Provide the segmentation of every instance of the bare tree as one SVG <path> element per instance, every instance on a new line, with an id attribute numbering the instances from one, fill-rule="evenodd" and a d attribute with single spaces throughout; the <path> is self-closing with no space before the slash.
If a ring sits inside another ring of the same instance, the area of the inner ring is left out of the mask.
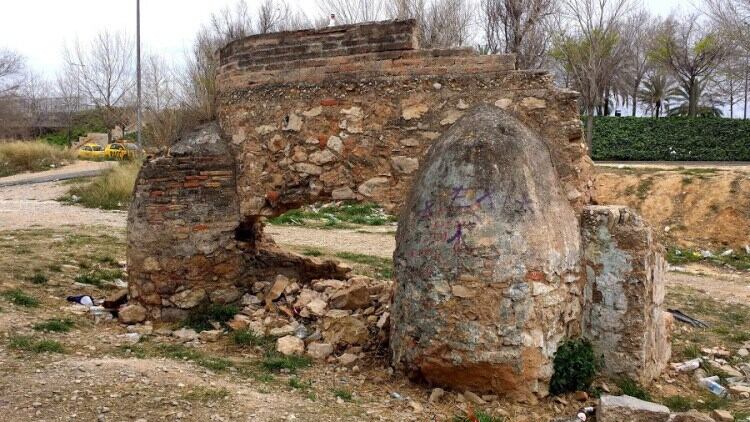
<path id="1" fill-rule="evenodd" d="M 133 66 L 133 43 L 125 34 L 103 31 L 92 40 L 86 50 L 77 42 L 73 51 L 66 48 L 65 53 L 66 60 L 71 66 L 75 65 L 82 66 L 85 70 L 81 72 L 82 84 L 87 96 L 96 107 L 104 124 L 108 131 L 108 139 L 112 141 L 112 129 L 119 124 L 124 124 L 128 113 L 126 101 L 129 97 L 134 84 Z"/>
<path id="2" fill-rule="evenodd" d="M 175 73 L 171 66 L 160 56 L 152 54 L 146 57 L 144 65 L 144 106 L 147 138 L 151 146 L 168 146 L 180 133 L 183 121 L 179 108 L 178 88 L 175 82 Z"/>
<path id="3" fill-rule="evenodd" d="M 679 19 L 680 23 L 672 18 L 667 21 L 657 40 L 657 46 L 652 52 L 652 56 L 656 62 L 664 66 L 673 74 L 688 97 L 688 117 L 697 117 L 700 94 L 728 51 L 718 32 L 713 28 L 705 27 L 700 23 L 697 14 Z"/>
<path id="4" fill-rule="evenodd" d="M 347 24 L 376 21 L 382 19 L 384 15 L 384 0 L 317 0 L 317 4 L 320 11 L 326 15 L 335 14 L 337 23 L 342 24 Z"/>
<path id="5" fill-rule="evenodd" d="M 720 65 L 713 79 L 716 87 L 716 94 L 726 101 L 723 102 L 729 107 L 730 114 L 729 117 L 734 119 L 735 106 L 742 100 L 746 71 L 746 66 L 745 57 L 741 54 L 741 50 L 737 49 L 736 54 L 730 54 Z"/>
<path id="6" fill-rule="evenodd" d="M 531 69 L 541 67 L 545 60 L 545 56 L 551 39 L 550 21 L 557 8 L 557 2 L 553 0 L 481 0 L 479 18 L 481 27 L 488 51 L 492 53 L 511 53 L 516 55 L 516 68 L 521 69 Z"/>
<path id="7" fill-rule="evenodd" d="M 624 68 L 622 73 L 623 91 L 623 96 L 627 99 L 629 95 L 631 102 L 631 115 L 636 116 L 640 87 L 646 74 L 651 66 L 649 59 L 649 52 L 652 47 L 651 40 L 658 26 L 658 22 L 646 10 L 641 10 L 629 16 L 626 20 L 624 26 L 626 29 L 622 35 L 625 46 Z"/>
<path id="8" fill-rule="evenodd" d="M 420 45 L 424 48 L 440 48 L 461 46 L 469 44 L 474 16 L 473 4 L 467 0 L 435 0 L 431 1 L 421 0 L 389 0 L 385 11 L 390 18 L 399 19 L 416 19 L 418 27 Z"/>
<path id="9" fill-rule="evenodd" d="M 593 131 L 593 119 L 596 109 L 604 105 L 608 96 L 608 89 L 611 85 L 614 72 L 620 67 L 621 52 L 620 33 L 621 21 L 631 8 L 631 2 L 624 0 L 563 0 L 563 6 L 570 23 L 568 27 L 561 28 L 560 34 L 555 40 L 555 45 L 552 54 L 568 74 L 575 88 L 580 91 L 582 106 L 585 116 L 586 141 L 590 147 Z"/>
<path id="10" fill-rule="evenodd" d="M 72 147 L 73 141 L 73 135 L 72 131 L 74 118 L 80 107 L 80 80 L 77 74 L 73 72 L 77 69 L 70 69 L 70 67 L 64 67 L 56 76 L 54 84 L 54 88 L 55 96 L 60 100 L 60 106 L 58 112 L 62 114 L 66 124 L 68 145 Z"/>
<path id="11" fill-rule="evenodd" d="M 11 50 L 5 49 L 0 49 L 0 96 L 8 94 L 18 89 L 23 84 L 23 71 L 25 67 L 23 57 L 19 54 Z"/>

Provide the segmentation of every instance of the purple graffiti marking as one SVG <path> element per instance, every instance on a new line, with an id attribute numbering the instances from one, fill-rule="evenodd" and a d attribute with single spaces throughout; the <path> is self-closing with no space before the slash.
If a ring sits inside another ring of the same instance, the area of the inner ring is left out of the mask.
<path id="1" fill-rule="evenodd" d="M 521 199 L 517 199 L 513 202 L 518 206 L 517 212 L 524 213 L 528 211 L 531 211 L 533 209 L 531 207 L 532 203 L 529 197 L 528 197 L 525 193 Z"/>
<path id="2" fill-rule="evenodd" d="M 489 203 L 489 207 L 493 209 L 494 209 L 494 203 L 491 198 L 492 192 L 488 191 L 484 191 L 486 192 L 478 198 L 476 199 L 475 203 L 481 207 L 482 203 L 486 201 Z"/>
<path id="3" fill-rule="evenodd" d="M 450 238 L 447 241 L 447 243 L 451 243 L 456 242 L 454 246 L 457 246 L 461 244 L 463 240 L 463 227 L 461 223 L 458 223 L 457 226 L 455 234 Z"/>
<path id="4" fill-rule="evenodd" d="M 426 201 L 423 209 L 419 211 L 419 221 L 424 220 L 433 217 L 433 213 L 434 201 L 429 200 L 427 201 Z"/>
<path id="5" fill-rule="evenodd" d="M 454 204 L 456 200 L 465 198 L 465 194 L 466 190 L 463 186 L 458 186 L 460 187 L 455 187 L 452 189 L 453 193 L 451 201 L 451 205 L 453 205 Z"/>

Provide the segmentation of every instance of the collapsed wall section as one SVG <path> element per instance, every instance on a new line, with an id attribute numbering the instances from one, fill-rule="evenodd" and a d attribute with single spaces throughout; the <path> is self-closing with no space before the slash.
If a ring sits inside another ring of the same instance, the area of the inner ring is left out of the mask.
<path id="1" fill-rule="evenodd" d="M 608 375 L 619 376 L 625 375 L 645 383 L 657 377 L 666 366 L 671 354 L 670 336 L 671 316 L 664 312 L 663 302 L 665 293 L 663 248 L 653 238 L 651 230 L 635 212 L 624 206 L 586 206 L 582 215 L 583 264 L 587 275 L 587 283 L 584 290 L 583 335 L 592 341 L 596 352 L 604 357 L 604 370 Z"/>

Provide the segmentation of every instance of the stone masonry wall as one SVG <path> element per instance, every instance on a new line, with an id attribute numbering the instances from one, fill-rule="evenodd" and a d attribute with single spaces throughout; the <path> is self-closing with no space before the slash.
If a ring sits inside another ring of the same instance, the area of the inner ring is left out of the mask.
<path id="1" fill-rule="evenodd" d="M 377 202 L 394 211 L 402 205 L 412 178 L 428 146 L 472 106 L 487 102 L 510 112 L 543 138 L 549 147 L 566 196 L 578 211 L 590 201 L 592 186 L 592 165 L 582 138 L 575 93 L 555 88 L 551 77 L 544 72 L 514 71 L 512 56 L 496 55 L 479 56 L 466 49 L 444 50 L 416 50 L 414 21 L 396 21 L 388 23 L 345 26 L 318 31 L 302 31 L 248 38 L 231 44 L 221 51 L 219 118 L 222 127 L 231 138 L 238 165 L 238 191 L 241 214 L 271 216 L 302 205 L 321 201 L 346 199 Z M 352 47 L 324 50 L 328 37 L 343 45 L 351 39 Z"/>
<path id="2" fill-rule="evenodd" d="M 583 210 L 582 221 L 583 262 L 587 276 L 587 283 L 584 290 L 583 334 L 592 341 L 597 353 L 604 356 L 604 371 L 610 375 L 625 375 L 644 383 L 657 377 L 667 364 L 671 353 L 669 334 L 672 317 L 664 312 L 663 303 L 665 291 L 664 280 L 665 262 L 663 256 L 664 250 L 653 238 L 651 230 L 636 213 L 624 206 L 588 206 Z"/>
<path id="3" fill-rule="evenodd" d="M 238 205 L 235 182 L 235 162 L 226 145 L 222 140 L 217 125 L 213 124 L 202 128 L 173 147 L 168 155 L 146 162 L 140 172 L 128 218 L 128 245 L 129 291 L 130 298 L 146 307 L 153 318 L 180 319 L 185 311 L 210 298 L 222 302 L 233 301 L 236 297 L 226 297 L 226 291 L 231 290 L 242 269 L 242 258 L 234 242 L 235 229 L 238 225 Z"/>

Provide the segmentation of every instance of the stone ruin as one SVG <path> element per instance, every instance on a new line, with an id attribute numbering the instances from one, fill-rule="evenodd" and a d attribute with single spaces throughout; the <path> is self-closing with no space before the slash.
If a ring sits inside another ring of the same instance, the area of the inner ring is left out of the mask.
<path id="1" fill-rule="evenodd" d="M 394 365 L 414 378 L 440 385 L 519 396 L 545 395 L 552 372 L 551 360 L 562 338 L 584 334 L 604 356 L 608 371 L 647 380 L 659 374 L 669 355 L 668 328 L 662 315 L 663 261 L 647 227 L 631 210 L 592 206 L 593 170 L 582 135 L 575 92 L 556 88 L 547 72 L 515 70 L 511 55 L 479 55 L 470 49 L 418 49 L 415 21 L 405 20 L 250 36 L 220 49 L 218 120 L 179 140 L 169 151 L 145 162 L 138 177 L 128 219 L 129 315 L 132 319 L 179 320 L 206 303 L 241 303 L 245 308 L 233 324 L 276 335 L 294 333 L 307 321 L 321 319 L 300 349 L 319 350 L 321 338 L 334 347 L 364 346 L 369 335 L 390 343 Z M 282 251 L 263 230 L 264 219 L 304 205 L 334 200 L 375 202 L 401 215 L 395 256 L 396 285 L 353 277 L 345 265 Z"/>

